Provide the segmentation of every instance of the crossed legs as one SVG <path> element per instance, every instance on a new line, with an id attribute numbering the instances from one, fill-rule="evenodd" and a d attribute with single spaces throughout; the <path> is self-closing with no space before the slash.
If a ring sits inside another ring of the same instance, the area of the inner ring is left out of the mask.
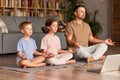
<path id="1" fill-rule="evenodd" d="M 18 66 L 21 67 L 25 68 L 28 67 L 39 67 L 47 65 L 46 64 L 42 62 L 46 59 L 42 56 L 38 56 L 40 57 L 36 57 L 31 60 L 21 60 L 18 62 Z"/>
<path id="2" fill-rule="evenodd" d="M 103 56 L 106 51 L 108 47 L 105 43 L 99 43 L 101 44 L 92 45 L 94 46 L 85 47 L 81 46 L 78 50 L 77 48 L 77 52 L 75 54 L 80 58 L 87 58 L 87 62 L 90 62 L 96 60 L 101 60 L 105 58 L 105 56 Z"/>

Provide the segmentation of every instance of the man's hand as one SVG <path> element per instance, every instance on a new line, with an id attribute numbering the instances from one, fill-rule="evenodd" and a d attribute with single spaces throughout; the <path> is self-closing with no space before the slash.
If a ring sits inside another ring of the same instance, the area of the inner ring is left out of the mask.
<path id="1" fill-rule="evenodd" d="M 78 42 L 74 42 L 74 46 L 78 48 L 80 48 L 80 44 Z"/>
<path id="2" fill-rule="evenodd" d="M 114 43 L 111 39 L 106 39 L 105 42 L 106 44 L 111 45 L 115 45 L 115 41 Z"/>
<path id="3" fill-rule="evenodd" d="M 69 49 L 68 52 L 71 53 L 75 53 L 76 49 L 74 47 L 73 49 Z"/>

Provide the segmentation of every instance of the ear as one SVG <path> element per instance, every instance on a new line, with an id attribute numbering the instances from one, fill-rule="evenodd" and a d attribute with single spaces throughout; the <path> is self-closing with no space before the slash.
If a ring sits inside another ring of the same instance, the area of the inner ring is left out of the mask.
<path id="1" fill-rule="evenodd" d="M 50 27 L 48 26 L 45 27 L 48 29 L 50 29 Z"/>
<path id="2" fill-rule="evenodd" d="M 74 12 L 75 17 L 76 16 L 76 12 Z"/>
<path id="3" fill-rule="evenodd" d="M 24 33 L 23 29 L 19 30 L 22 32 L 20 33 Z"/>

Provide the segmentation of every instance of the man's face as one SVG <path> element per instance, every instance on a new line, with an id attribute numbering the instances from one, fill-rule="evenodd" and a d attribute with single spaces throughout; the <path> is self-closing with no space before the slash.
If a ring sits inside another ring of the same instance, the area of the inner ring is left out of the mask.
<path id="1" fill-rule="evenodd" d="M 76 18 L 83 19 L 85 18 L 86 12 L 84 7 L 79 7 L 74 13 L 76 17 Z"/>

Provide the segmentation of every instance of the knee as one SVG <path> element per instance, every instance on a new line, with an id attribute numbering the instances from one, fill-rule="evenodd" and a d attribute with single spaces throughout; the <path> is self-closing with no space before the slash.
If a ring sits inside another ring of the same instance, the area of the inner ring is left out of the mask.
<path id="1" fill-rule="evenodd" d="M 39 58 L 40 60 L 45 61 L 45 57 L 43 56 L 39 56 Z"/>
<path id="2" fill-rule="evenodd" d="M 107 50 L 108 49 L 108 45 L 104 43 L 99 44 L 105 49 Z"/>
<path id="3" fill-rule="evenodd" d="M 23 60 L 21 61 L 22 65 L 24 65 L 25 66 L 28 62 L 28 60 Z"/>
<path id="4" fill-rule="evenodd" d="M 75 53 L 68 53 L 68 56 L 71 58 L 73 58 L 73 54 Z"/>
<path id="5" fill-rule="evenodd" d="M 65 53 L 66 55 L 65 54 L 66 58 L 72 59 L 70 58 L 73 58 L 73 54 L 75 53 Z"/>

